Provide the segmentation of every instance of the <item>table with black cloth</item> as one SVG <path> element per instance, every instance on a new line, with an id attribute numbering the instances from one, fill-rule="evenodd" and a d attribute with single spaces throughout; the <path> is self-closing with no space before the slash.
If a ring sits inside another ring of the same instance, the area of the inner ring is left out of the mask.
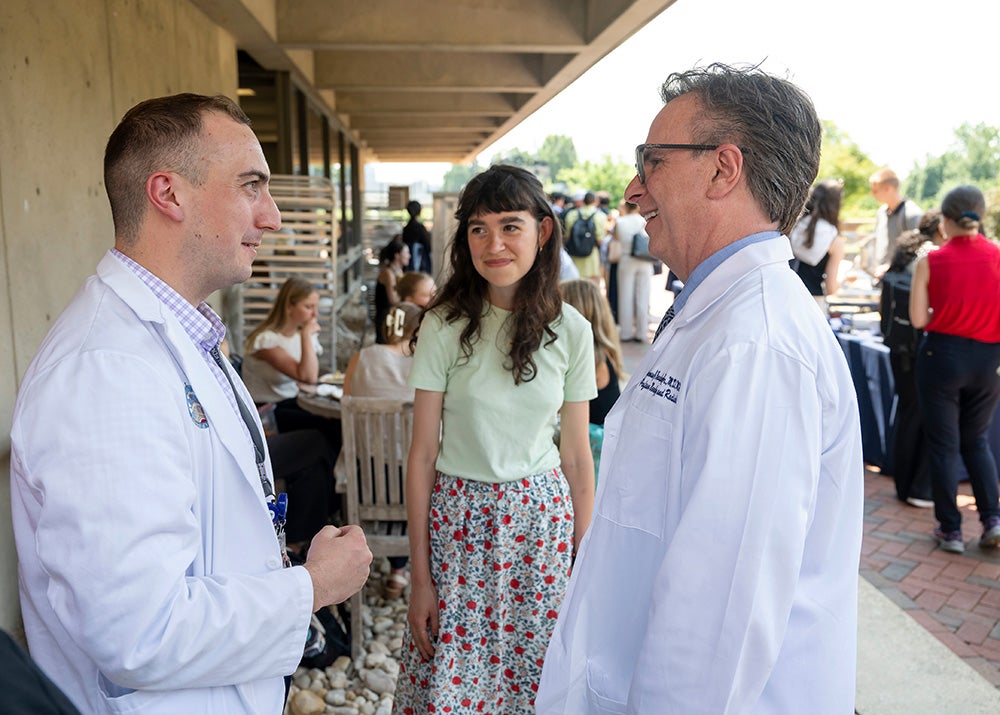
<path id="1" fill-rule="evenodd" d="M 845 354 L 857 394 L 861 425 L 864 461 L 879 468 L 883 473 L 893 474 L 893 446 L 895 438 L 896 397 L 888 349 L 878 337 L 841 333 L 835 334 Z M 1000 414 L 995 414 L 988 435 L 990 446 L 995 458 L 1000 466 Z"/>

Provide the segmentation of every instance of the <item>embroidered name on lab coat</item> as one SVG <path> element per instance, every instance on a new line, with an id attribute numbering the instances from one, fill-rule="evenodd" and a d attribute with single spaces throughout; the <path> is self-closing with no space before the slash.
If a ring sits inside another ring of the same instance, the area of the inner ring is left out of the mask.
<path id="1" fill-rule="evenodd" d="M 668 400 L 676 405 L 681 385 L 681 381 L 673 376 L 663 374 L 659 370 L 647 371 L 647 373 L 640 382 L 639 389 L 648 391 L 658 396 Z"/>

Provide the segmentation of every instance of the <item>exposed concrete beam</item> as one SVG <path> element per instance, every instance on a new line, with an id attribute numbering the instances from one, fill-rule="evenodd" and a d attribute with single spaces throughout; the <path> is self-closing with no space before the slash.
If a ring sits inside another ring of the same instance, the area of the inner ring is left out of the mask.
<path id="1" fill-rule="evenodd" d="M 588 43 L 588 16 L 592 13 L 590 0 L 466 0 L 460 3 L 449 0 L 380 0 L 376 2 L 359 2 L 355 0 L 279 0 L 277 4 L 278 40 L 282 45 L 308 47 L 314 49 L 348 49 L 352 50 L 416 48 L 422 50 L 496 51 L 501 48 L 523 51 L 530 48 L 534 51 L 578 51 Z M 622 0 L 602 0 L 601 4 L 621 8 Z"/>
<path id="2" fill-rule="evenodd" d="M 203 13 L 234 36 L 240 43 L 240 47 L 244 48 L 244 43 L 262 44 L 267 43 L 276 44 L 277 32 L 277 16 L 274 0 L 192 0 L 192 4 L 200 8 Z"/>
<path id="3" fill-rule="evenodd" d="M 408 52 L 387 51 L 377 52 L 359 52 L 323 51 L 315 53 L 315 81 L 318 86 L 335 90 L 388 89 L 399 91 L 415 91 L 423 89 L 435 89 L 439 91 L 459 91 L 486 87 L 492 91 L 536 92 L 572 60 L 570 55 L 540 55 L 536 54 Z"/>
<path id="4" fill-rule="evenodd" d="M 386 160 L 383 156 L 390 155 L 398 157 L 411 157 L 415 156 L 428 157 L 438 156 L 461 157 L 468 146 L 454 145 L 450 148 L 446 148 L 424 145 L 402 146 L 390 146 L 385 147 L 380 151 L 379 160 Z M 424 161 L 454 161 L 460 163 L 453 158 L 449 159 L 437 159 L 425 158 Z M 416 159 L 394 159 L 411 161 Z"/>
<path id="5" fill-rule="evenodd" d="M 451 128 L 443 132 L 433 132 L 401 126 L 393 129 L 381 129 L 359 130 L 360 134 L 365 137 L 377 138 L 381 141 L 390 144 L 411 144 L 415 142 L 424 142 L 437 145 L 446 145 L 450 142 L 469 142 L 473 144 L 489 136 L 490 130 L 482 130 L 455 128 Z"/>
<path id="6" fill-rule="evenodd" d="M 288 71 L 296 78 L 303 91 L 317 104 L 335 118 L 332 92 L 324 92 L 316 87 L 313 65 L 313 52 L 306 50 L 286 50 L 277 43 L 277 17 L 275 0 L 189 0 L 208 17 L 232 36 L 240 49 L 247 51 L 263 67 L 270 70 Z M 340 128 L 349 132 L 349 125 L 344 124 Z"/>
<path id="7" fill-rule="evenodd" d="M 469 161 L 525 119 L 675 0 L 378 0 L 190 0 L 225 31 L 265 69 L 288 71 L 307 96 L 358 142 L 364 156 L 372 160 L 418 160 L 393 147 L 393 134 L 422 127 L 425 145 L 420 160 Z M 451 146 L 437 144 L 455 126 L 476 131 L 476 136 L 454 137 Z M 426 148 L 429 136 L 436 136 L 435 148 Z"/>
<path id="8" fill-rule="evenodd" d="M 549 81 L 545 90 L 534 95 L 484 143 L 478 146 L 465 157 L 464 164 L 473 161 L 476 156 L 515 127 L 563 89 L 575 80 L 612 50 L 675 2 L 677 0 L 637 0 L 631 3 L 626 3 L 597 35 L 585 51 L 580 53 Z M 597 0 L 592 0 L 590 5 L 594 10 L 593 17 L 606 17 L 607 8 Z"/>
<path id="9" fill-rule="evenodd" d="M 489 133 L 495 130 L 502 122 L 495 118 L 476 116 L 457 116 L 446 113 L 432 114 L 428 113 L 414 116 L 366 115 L 353 115 L 352 127 L 358 131 L 389 130 L 395 130 L 402 126 L 412 129 L 418 129 L 431 132 L 443 132 L 455 129 L 472 129 Z"/>
<path id="10" fill-rule="evenodd" d="M 337 93 L 337 106 L 339 110 L 360 116 L 366 115 L 432 113 L 470 114 L 507 117 L 524 105 L 531 97 L 531 93 L 443 92 L 429 91 L 420 93 L 356 92 L 342 90 Z"/>
<path id="11" fill-rule="evenodd" d="M 464 153 L 449 153 L 421 152 L 412 154 L 391 152 L 386 151 L 379 155 L 375 155 L 371 153 L 367 153 L 368 161 L 377 161 L 387 163 L 418 162 L 442 162 L 446 163 L 459 164 L 464 161 Z"/>
<path id="12" fill-rule="evenodd" d="M 401 142 L 390 142 L 379 148 L 379 157 L 383 152 L 390 151 L 398 154 L 422 152 L 428 153 L 433 152 L 451 152 L 459 155 L 464 150 L 468 150 L 470 146 L 475 146 L 475 140 L 466 142 L 462 141 L 442 142 L 419 141 Z"/>
<path id="13" fill-rule="evenodd" d="M 390 152 L 398 155 L 405 154 L 439 154 L 443 153 L 456 154 L 460 155 L 463 150 L 467 150 L 473 144 L 461 142 L 454 142 L 448 145 L 437 145 L 428 143 L 413 142 L 406 144 L 388 144 L 380 149 L 380 159 L 383 152 Z"/>

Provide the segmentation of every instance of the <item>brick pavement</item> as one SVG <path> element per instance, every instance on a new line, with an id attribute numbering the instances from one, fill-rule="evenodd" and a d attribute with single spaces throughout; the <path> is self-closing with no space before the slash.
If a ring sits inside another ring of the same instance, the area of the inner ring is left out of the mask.
<path id="1" fill-rule="evenodd" d="M 893 480 L 875 471 L 866 471 L 864 533 L 859 573 L 995 686 L 1000 688 L 1000 550 L 979 550 L 978 539 L 982 530 L 968 483 L 961 484 L 958 501 L 962 512 L 966 552 L 961 555 L 946 553 L 937 548 L 931 534 L 935 525 L 932 509 L 913 507 L 897 500 Z"/>

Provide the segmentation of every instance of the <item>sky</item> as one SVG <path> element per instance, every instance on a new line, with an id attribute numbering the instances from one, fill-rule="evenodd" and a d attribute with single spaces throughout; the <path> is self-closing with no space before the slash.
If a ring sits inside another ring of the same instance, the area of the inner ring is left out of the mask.
<path id="1" fill-rule="evenodd" d="M 635 145 L 645 141 L 650 122 L 662 106 L 657 89 L 669 73 L 712 62 L 751 63 L 792 80 L 810 95 L 821 119 L 832 121 L 877 164 L 890 166 L 905 178 L 915 163 L 944 152 L 954 143 L 954 130 L 964 122 L 1000 125 L 1000 91 L 993 80 L 1000 61 L 990 37 L 1000 21 L 1000 3 L 990 0 L 846 0 L 818 5 L 800 0 L 679 0 L 479 156 L 479 163 L 487 166 L 493 154 L 515 148 L 535 152 L 548 134 L 570 135 L 580 159 L 598 161 L 606 155 L 631 163 Z M 376 180 L 403 183 L 445 173 L 449 165 L 381 165 L 376 168 Z"/>

